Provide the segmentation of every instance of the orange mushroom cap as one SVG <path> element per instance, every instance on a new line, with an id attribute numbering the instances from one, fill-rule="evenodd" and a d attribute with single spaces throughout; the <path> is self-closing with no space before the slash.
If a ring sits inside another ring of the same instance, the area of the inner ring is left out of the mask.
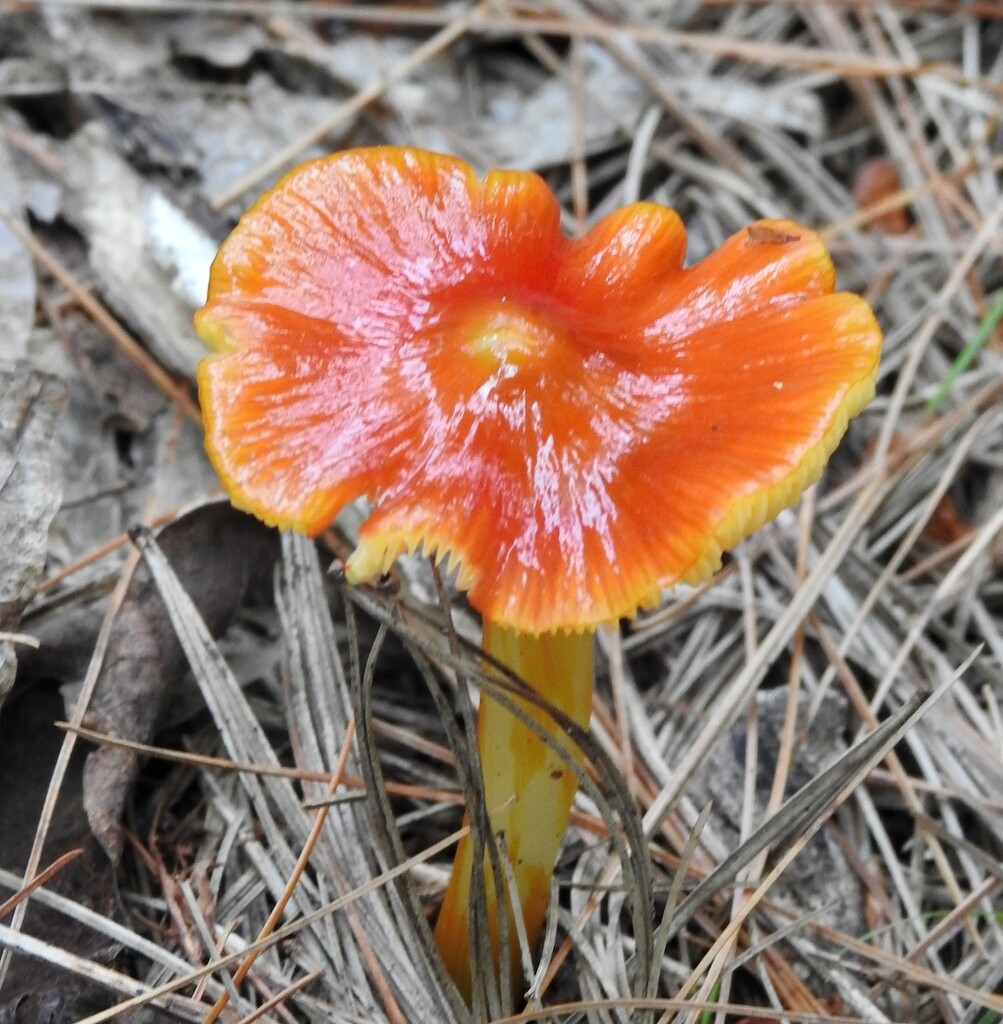
<path id="1" fill-rule="evenodd" d="M 817 235 L 791 221 L 758 221 L 689 269 L 682 269 L 686 233 L 675 212 L 641 202 L 609 215 L 578 240 L 562 234 L 559 205 L 539 176 L 494 170 L 481 179 L 457 158 L 404 148 L 381 147 L 342 152 L 298 167 L 258 201 L 223 245 L 212 268 L 207 305 L 195 315 L 198 333 L 213 351 L 198 371 L 210 455 L 235 504 L 276 525 L 316 534 L 351 500 L 365 494 L 374 506 L 345 572 L 356 583 L 386 571 L 399 554 L 417 549 L 449 561 L 474 606 L 496 623 L 527 633 L 589 629 L 656 601 L 662 586 L 708 577 L 719 565 L 721 553 L 795 500 L 819 475 L 848 421 L 872 397 L 882 336 L 870 309 L 857 295 L 834 293 L 834 266 Z"/>

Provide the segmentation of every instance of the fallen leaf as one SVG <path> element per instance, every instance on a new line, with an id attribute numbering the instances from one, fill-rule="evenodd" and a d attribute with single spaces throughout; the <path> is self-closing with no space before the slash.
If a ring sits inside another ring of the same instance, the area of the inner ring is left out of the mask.
<path id="1" fill-rule="evenodd" d="M 32 257 L 28 251 L 0 219 L 0 337 L 8 357 L 23 358 L 26 354 L 28 336 L 34 320 L 36 297 L 36 282 Z M 0 210 L 13 217 L 20 217 L 23 212 L 23 199 L 21 185 L 3 138 L 0 134 Z"/>
<path id="2" fill-rule="evenodd" d="M 206 292 L 209 268 L 216 246 L 157 187 L 144 181 L 115 150 L 109 130 L 97 124 L 90 124 L 77 133 L 64 147 L 65 213 L 88 239 L 90 263 L 108 303 L 121 316 L 134 325 L 151 352 L 168 368 L 191 376 L 204 351 L 191 330 L 191 314 Z"/>
<path id="3" fill-rule="evenodd" d="M 66 390 L 60 380 L 31 369 L 26 363 L 0 363 L 0 535 L 4 540 L 4 556 L 0 563 L 0 632 L 13 632 L 26 605 L 35 594 L 45 565 L 49 525 L 60 504 L 61 491 L 52 471 L 52 443 L 57 420 L 66 402 Z M 13 685 L 16 668 L 14 645 L 8 640 L 0 639 L 0 704 Z"/>
<path id="4" fill-rule="evenodd" d="M 577 101 L 573 86 L 566 80 L 544 75 L 529 94 L 514 75 L 512 81 L 493 88 L 484 124 L 477 139 L 493 165 L 526 169 L 538 169 L 569 161 L 578 149 L 573 112 Z M 617 109 L 625 120 L 633 121 L 638 117 L 646 101 L 646 95 L 635 80 L 601 46 L 582 44 L 582 71 L 585 94 L 582 121 L 582 149 L 584 153 L 595 153 L 607 148 L 617 136 L 618 130 L 606 110 Z M 603 102 L 601 108 L 591 97 L 600 97 Z"/>
<path id="5" fill-rule="evenodd" d="M 808 913 L 819 913 L 822 922 L 858 935 L 863 926 L 863 888 L 847 859 L 828 832 L 824 830 L 816 835 L 773 887 L 770 898 Z M 743 811 L 747 733 L 745 721 L 739 721 L 719 742 L 692 782 L 695 804 L 714 803 L 710 823 L 729 848 L 739 840 Z M 821 702 L 792 763 L 788 783 L 788 792 L 794 792 L 822 773 L 846 748 L 842 740 L 848 708 L 844 697 L 830 691 Z M 759 735 L 754 822 L 758 824 L 769 801 L 790 690 L 785 686 L 758 692 L 756 698 L 759 720 Z M 798 732 L 804 728 L 812 700 L 804 692 L 798 700 Z M 823 877 L 825 886 L 816 884 Z"/>
<path id="6" fill-rule="evenodd" d="M 144 565 L 137 569 L 114 623 L 98 684 L 84 723 L 90 728 L 132 741 L 147 742 L 152 737 L 166 705 L 186 669 L 186 661 L 166 611 Z M 278 550 L 277 534 L 255 519 L 233 509 L 226 501 L 196 508 L 160 531 L 158 542 L 213 635 L 218 637 L 227 628 L 249 585 L 270 571 Z M 89 755 L 84 772 L 84 804 L 91 827 L 114 864 L 122 853 L 121 812 L 140 763 L 135 752 L 106 745 Z"/>
<path id="7" fill-rule="evenodd" d="M 875 157 L 862 164 L 857 170 L 853 183 L 853 197 L 861 209 L 871 206 L 899 192 L 902 188 L 900 175 L 897 166 L 890 160 L 883 157 Z M 874 217 L 871 222 L 872 227 L 885 233 L 897 235 L 906 233 L 910 226 L 909 216 L 904 207 L 900 206 Z"/>

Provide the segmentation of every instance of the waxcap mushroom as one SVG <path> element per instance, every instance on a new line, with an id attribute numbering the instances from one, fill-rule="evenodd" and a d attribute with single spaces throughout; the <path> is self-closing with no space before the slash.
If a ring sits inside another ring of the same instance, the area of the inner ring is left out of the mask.
<path id="1" fill-rule="evenodd" d="M 347 502 L 365 494 L 374 506 L 346 572 L 356 582 L 386 571 L 401 552 L 419 550 L 449 561 L 472 604 L 493 622 L 527 633 L 588 630 L 656 601 L 662 587 L 704 579 L 718 567 L 722 553 L 796 499 L 817 478 L 853 415 L 872 397 L 882 335 L 868 306 L 856 295 L 836 292 L 833 265 L 817 234 L 790 221 L 757 221 L 687 270 L 682 268 L 686 237 L 677 214 L 656 204 L 636 203 L 604 218 L 581 238 L 570 240 L 561 230 L 559 205 L 540 176 L 495 170 L 480 178 L 460 159 L 407 148 L 378 147 L 336 153 L 295 169 L 254 205 L 222 247 L 213 265 L 207 304 L 196 316 L 197 331 L 214 352 L 198 368 L 208 451 L 235 504 L 278 526 L 317 534 Z"/>

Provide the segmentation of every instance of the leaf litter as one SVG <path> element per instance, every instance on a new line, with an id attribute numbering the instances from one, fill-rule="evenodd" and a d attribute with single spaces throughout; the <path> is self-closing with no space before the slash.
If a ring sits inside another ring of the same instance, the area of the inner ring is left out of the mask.
<path id="1" fill-rule="evenodd" d="M 250 200 L 294 162 L 337 147 L 386 142 L 453 151 L 483 169 L 497 164 L 539 170 L 564 202 L 570 231 L 637 197 L 675 205 L 689 227 L 691 261 L 756 216 L 791 215 L 823 231 L 842 282 L 873 302 L 887 337 L 878 398 L 854 424 L 816 493 L 741 546 L 710 585 L 679 591 L 605 642 L 591 737 L 578 737 L 604 772 L 581 790 L 557 874 L 551 925 L 540 960 L 527 965 L 525 1019 L 994 1021 L 1003 1017 L 1003 627 L 1003 342 L 999 327 L 1003 242 L 1003 20 L 993 5 L 938 2 L 702 2 L 390 5 L 73 2 L 0 5 L 0 359 L 28 358 L 0 405 L 0 421 L 13 424 L 44 373 L 40 426 L 11 434 L 0 457 L 52 478 L 35 494 L 4 480 L 3 537 L 25 529 L 32 568 L 4 567 L 20 581 L 0 641 L 18 644 L 20 671 L 0 724 L 40 738 L 4 751 L 0 897 L 23 895 L 0 925 L 0 1020 L 202 1020 L 225 998 L 224 1020 L 470 1020 L 442 974 L 427 930 L 461 820 L 457 685 L 488 685 L 468 639 L 478 633 L 460 594 L 444 619 L 426 569 L 410 560 L 376 593 L 346 594 L 322 570 L 350 548 L 359 514 L 346 514 L 318 547 L 285 537 L 274 585 L 246 587 L 247 574 L 271 577 L 256 529 L 219 505 L 195 427 L 191 371 L 198 352 L 188 325 L 214 247 Z M 892 166 L 891 184 L 867 193 L 858 182 L 872 160 Z M 96 805 L 112 861 L 83 823 Z M 71 728 L 52 732 L 57 687 Z M 145 523 L 136 536 L 146 568 L 137 569 L 126 531 Z M 25 880 L 55 861 L 54 873 L 28 895 Z M 495 999 L 479 1019 L 519 1013 Z"/>

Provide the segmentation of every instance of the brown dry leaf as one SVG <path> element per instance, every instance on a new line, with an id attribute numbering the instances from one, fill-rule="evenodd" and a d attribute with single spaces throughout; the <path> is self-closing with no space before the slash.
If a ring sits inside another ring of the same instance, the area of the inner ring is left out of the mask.
<path id="1" fill-rule="evenodd" d="M 946 494 L 937 506 L 924 532 L 924 537 L 938 547 L 945 547 L 960 540 L 974 529 L 974 525 L 961 514 L 956 499 L 950 494 Z"/>
<path id="2" fill-rule="evenodd" d="M 853 197 L 860 207 L 865 208 L 888 198 L 901 190 L 902 186 L 901 179 L 898 169 L 892 161 L 883 157 L 876 157 L 867 161 L 858 168 L 853 184 Z M 908 232 L 911 222 L 908 214 L 902 206 L 872 218 L 873 227 L 888 234 L 899 235 Z"/>
<path id="3" fill-rule="evenodd" d="M 131 582 L 129 591 L 116 618 L 98 685 L 85 723 L 88 727 L 128 740 L 147 742 L 152 736 L 162 712 L 185 669 L 186 661 L 166 612 L 146 569 L 140 566 Z M 212 634 L 217 637 L 226 629 L 250 584 L 269 571 L 278 551 L 276 534 L 256 520 L 236 511 L 226 501 L 198 507 L 168 526 L 158 535 L 160 544 Z M 84 804 L 92 829 L 115 864 L 121 855 L 120 813 L 139 766 L 137 754 L 109 745 L 90 754 L 84 772 Z"/>
<path id="4" fill-rule="evenodd" d="M 955 498 L 951 493 L 945 493 L 937 504 L 922 532 L 922 538 L 938 548 L 943 548 L 957 542 L 973 530 L 975 524 L 964 515 Z M 891 438 L 890 449 L 893 453 L 901 451 L 905 448 L 905 440 L 902 435 L 896 434 Z"/>
<path id="5" fill-rule="evenodd" d="M 0 566 L 0 633 L 13 631 L 18 625 L 22 611 L 34 595 L 41 579 L 45 561 L 49 526 L 60 502 L 60 488 L 52 473 L 51 447 L 57 419 L 66 402 L 66 391 L 59 379 L 37 372 L 24 363 L 0 363 L 0 535 L 4 540 L 4 556 Z M 10 640 L 0 638 L 0 704 L 13 685 L 16 666 L 14 646 Z"/>

